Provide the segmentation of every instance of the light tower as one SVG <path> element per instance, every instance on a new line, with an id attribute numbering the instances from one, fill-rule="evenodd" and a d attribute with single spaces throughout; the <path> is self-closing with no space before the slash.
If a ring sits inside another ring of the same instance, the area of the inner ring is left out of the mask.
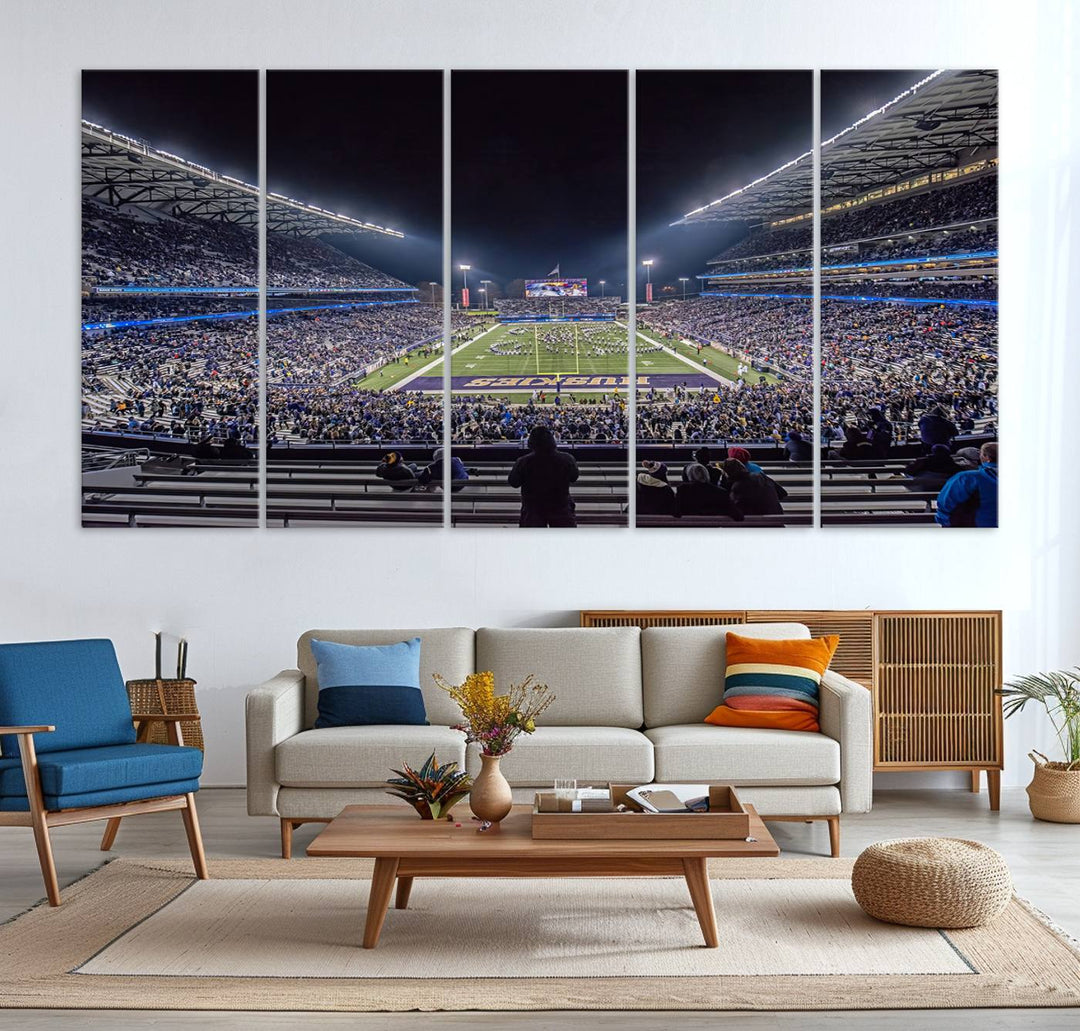
<path id="1" fill-rule="evenodd" d="M 599 285 L 601 286 L 602 296 L 602 300 L 606 295 L 605 290 L 606 284 L 606 280 L 599 280 Z"/>
<path id="2" fill-rule="evenodd" d="M 644 259 L 641 264 L 646 268 L 647 283 L 646 286 L 646 303 L 652 303 L 651 273 L 651 268 L 654 263 L 654 259 Z"/>
<path id="3" fill-rule="evenodd" d="M 679 277 L 679 282 L 683 284 L 682 289 L 682 298 L 685 302 L 686 296 L 686 285 L 689 281 L 689 277 Z"/>
<path id="4" fill-rule="evenodd" d="M 494 281 L 488 280 L 481 280 L 481 291 L 484 296 L 484 309 L 490 309 L 488 288 L 492 283 Z"/>

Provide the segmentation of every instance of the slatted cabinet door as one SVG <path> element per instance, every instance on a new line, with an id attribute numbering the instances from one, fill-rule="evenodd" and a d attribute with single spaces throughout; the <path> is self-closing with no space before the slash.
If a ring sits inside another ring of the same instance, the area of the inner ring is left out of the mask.
<path id="1" fill-rule="evenodd" d="M 839 635 L 839 645 L 829 666 L 836 672 L 868 688 L 873 684 L 873 652 L 874 612 L 867 610 L 832 611 L 822 610 L 751 610 L 746 613 L 746 623 L 785 622 L 803 623 L 815 638 L 833 634 Z"/>
<path id="2" fill-rule="evenodd" d="M 730 625 L 744 622 L 746 614 L 743 610 L 717 610 L 711 611 L 677 610 L 581 610 L 579 624 L 583 627 L 608 627 L 637 626 L 643 629 L 650 627 L 677 627 L 711 625 Z"/>
<path id="3" fill-rule="evenodd" d="M 1001 612 L 880 612 L 876 614 L 875 769 L 947 768 L 1000 769 L 1003 765 L 1001 697 L 995 693 L 1001 685 Z"/>

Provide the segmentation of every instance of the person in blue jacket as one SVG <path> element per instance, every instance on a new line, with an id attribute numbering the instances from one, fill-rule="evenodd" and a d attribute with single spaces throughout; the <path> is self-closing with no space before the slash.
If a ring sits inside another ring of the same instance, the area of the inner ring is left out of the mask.
<path id="1" fill-rule="evenodd" d="M 998 526 L 998 442 L 989 442 L 982 445 L 980 452 L 981 465 L 978 469 L 956 473 L 948 480 L 938 495 L 936 519 L 941 526 L 948 527 L 960 526 L 993 527 Z"/>

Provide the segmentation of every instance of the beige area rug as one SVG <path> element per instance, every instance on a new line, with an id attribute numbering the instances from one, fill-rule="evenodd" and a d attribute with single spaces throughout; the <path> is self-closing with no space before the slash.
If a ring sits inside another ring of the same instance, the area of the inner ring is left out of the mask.
<path id="1" fill-rule="evenodd" d="M 188 865 L 178 861 L 114 861 L 67 889 L 60 909 L 39 906 L 0 928 L 0 1007 L 31 1007 L 366 1011 L 604 1009 L 849 1009 L 1080 1005 L 1080 952 L 1019 900 L 987 928 L 941 932 L 890 927 L 862 916 L 847 888 L 850 860 L 718 860 L 711 865 L 722 948 L 704 949 L 682 879 L 572 880 L 416 880 L 408 911 L 390 911 L 378 949 L 359 949 L 367 891 L 370 863 L 362 860 L 215 861 L 210 882 L 194 882 Z"/>

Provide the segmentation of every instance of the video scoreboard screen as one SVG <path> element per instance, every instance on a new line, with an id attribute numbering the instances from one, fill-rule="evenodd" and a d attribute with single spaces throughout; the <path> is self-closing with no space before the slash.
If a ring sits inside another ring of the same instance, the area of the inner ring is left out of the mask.
<path id="1" fill-rule="evenodd" d="M 530 281 L 526 283 L 526 298 L 587 297 L 587 279 L 547 279 L 538 281 Z"/>

